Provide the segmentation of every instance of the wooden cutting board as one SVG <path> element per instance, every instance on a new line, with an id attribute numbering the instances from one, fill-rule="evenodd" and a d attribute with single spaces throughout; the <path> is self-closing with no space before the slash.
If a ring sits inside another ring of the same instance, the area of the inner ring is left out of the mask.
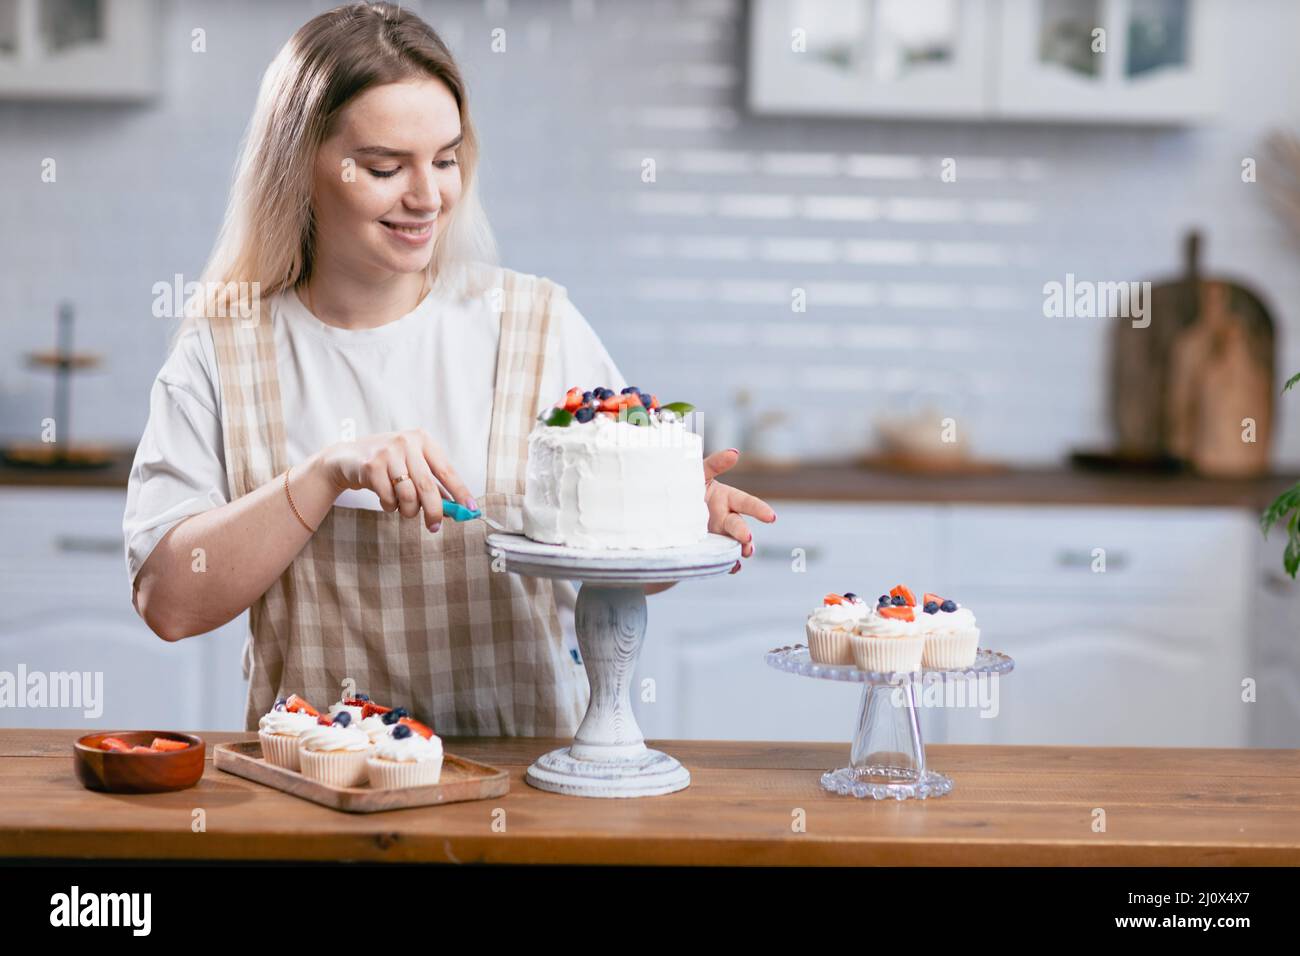
<path id="1" fill-rule="evenodd" d="M 260 741 L 217 744 L 213 749 L 214 764 L 217 768 L 336 810 L 357 813 L 366 813 L 483 799 L 503 795 L 509 791 L 509 779 L 507 771 L 446 753 L 438 784 L 392 789 L 372 789 L 368 787 L 336 787 L 313 780 L 298 772 L 271 764 L 262 758 Z"/>
<path id="2" fill-rule="evenodd" d="M 1238 282 L 1203 276 L 1200 264 L 1200 236 L 1193 232 L 1186 237 L 1184 275 L 1176 280 L 1155 284 L 1151 291 L 1149 327 L 1137 329 L 1126 319 L 1116 319 L 1111 361 L 1111 410 L 1121 456 L 1152 459 L 1171 457 L 1184 461 L 1201 474 L 1238 478 L 1268 471 L 1275 398 L 1275 336 L 1273 319 L 1257 294 Z M 1242 440 L 1253 432 L 1253 441 Z"/>

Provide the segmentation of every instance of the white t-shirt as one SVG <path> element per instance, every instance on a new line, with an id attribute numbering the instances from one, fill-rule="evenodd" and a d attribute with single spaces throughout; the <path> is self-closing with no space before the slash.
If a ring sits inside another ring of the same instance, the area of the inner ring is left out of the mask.
<path id="1" fill-rule="evenodd" d="M 290 289 L 269 299 L 286 435 L 287 464 L 294 465 L 341 438 L 346 427 L 356 436 L 421 427 L 439 444 L 474 496 L 484 494 L 500 319 L 485 297 L 465 297 L 439 290 L 431 291 L 411 313 L 375 329 L 345 330 L 321 323 Z M 221 393 L 210 326 L 201 319 L 182 335 L 152 385 L 149 418 L 129 476 L 124 526 L 128 570 L 131 584 L 157 543 L 179 520 L 230 501 L 221 425 Z M 590 389 L 603 384 L 617 392 L 628 384 L 587 321 L 567 298 L 554 317 L 538 402 L 540 408 L 559 400 L 571 385 Z M 574 585 L 557 580 L 555 592 L 568 647 L 574 648 Z M 335 506 L 380 508 L 374 492 L 345 492 Z"/>

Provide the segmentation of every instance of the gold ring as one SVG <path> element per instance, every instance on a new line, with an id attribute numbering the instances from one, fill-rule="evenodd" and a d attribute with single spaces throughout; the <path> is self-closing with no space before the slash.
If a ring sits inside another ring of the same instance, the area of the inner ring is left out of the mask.
<path id="1" fill-rule="evenodd" d="M 392 480 L 393 485 L 395 486 L 405 480 L 409 480 L 409 475 L 404 474 Z"/>

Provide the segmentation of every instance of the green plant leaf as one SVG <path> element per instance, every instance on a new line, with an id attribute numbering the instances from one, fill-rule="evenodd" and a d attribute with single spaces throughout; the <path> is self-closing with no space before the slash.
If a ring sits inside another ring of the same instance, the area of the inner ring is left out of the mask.
<path id="1" fill-rule="evenodd" d="M 662 409 L 670 410 L 682 416 L 694 410 L 694 406 L 686 402 L 672 402 L 661 406 Z"/>
<path id="2" fill-rule="evenodd" d="M 1288 540 L 1283 555 L 1283 563 L 1285 572 L 1294 579 L 1300 571 L 1300 485 L 1296 485 L 1283 493 L 1269 506 L 1261 517 L 1261 528 L 1265 538 L 1274 525 L 1284 520 L 1288 514 L 1287 529 Z M 1296 373 L 1287 381 L 1282 390 L 1284 393 L 1300 382 L 1300 373 Z"/>
<path id="3" fill-rule="evenodd" d="M 1288 542 L 1283 555 L 1284 566 L 1285 572 L 1295 579 L 1300 568 L 1300 510 L 1293 514 L 1288 526 Z"/>
<path id="4" fill-rule="evenodd" d="M 574 420 L 574 415 L 561 407 L 557 407 L 552 409 L 543 421 L 549 426 L 560 427 L 568 427 Z"/>
<path id="5" fill-rule="evenodd" d="M 648 412 L 643 408 L 639 406 L 625 406 L 619 410 L 618 417 L 620 421 L 625 421 L 636 426 L 647 426 L 650 424 Z"/>
<path id="6" fill-rule="evenodd" d="M 1300 507 L 1300 483 L 1284 492 L 1270 505 L 1261 517 L 1261 528 L 1265 536 L 1274 525 L 1284 520 L 1289 513 L 1294 512 Z"/>

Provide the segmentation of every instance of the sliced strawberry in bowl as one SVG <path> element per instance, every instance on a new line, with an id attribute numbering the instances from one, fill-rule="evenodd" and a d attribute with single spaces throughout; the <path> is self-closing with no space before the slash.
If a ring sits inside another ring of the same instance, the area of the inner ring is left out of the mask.
<path id="1" fill-rule="evenodd" d="M 87 734 L 77 738 L 72 745 L 75 774 L 78 780 L 88 790 L 117 793 L 144 793 L 177 790 L 192 786 L 202 777 L 205 766 L 205 745 L 201 737 L 172 731 L 125 730 Z"/>
<path id="2" fill-rule="evenodd" d="M 364 719 L 374 715 L 380 715 L 390 712 L 392 708 L 379 705 L 371 701 L 366 701 L 362 707 L 362 718 Z"/>

